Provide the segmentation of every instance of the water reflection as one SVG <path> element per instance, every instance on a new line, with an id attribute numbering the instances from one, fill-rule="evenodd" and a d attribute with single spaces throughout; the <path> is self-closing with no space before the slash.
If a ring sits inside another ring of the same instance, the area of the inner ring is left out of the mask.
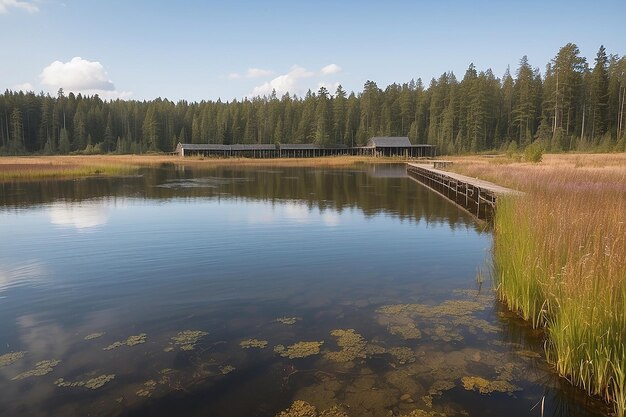
<path id="1" fill-rule="evenodd" d="M 272 416 L 302 398 L 321 411 L 337 405 L 353 416 L 406 415 L 418 409 L 429 415 L 539 416 L 535 406 L 545 395 L 547 411 L 594 416 L 604 412 L 597 404 L 587 404 L 576 391 L 564 388 L 542 359 L 541 337 L 523 328 L 497 304 L 488 286 L 476 289 L 475 274 L 489 253 L 490 235 L 461 210 L 403 176 L 402 171 L 393 166 L 345 170 L 221 168 L 206 170 L 172 167 L 144 171 L 141 177 L 110 178 L 7 184 L 0 185 L 0 318 L 0 414 L 51 417 L 76 415 L 149 416 Z"/>
<path id="2" fill-rule="evenodd" d="M 107 204 L 102 202 L 93 202 L 89 203 L 74 204 L 64 203 L 53 203 L 48 207 L 51 223 L 61 226 L 69 227 L 73 227 L 79 230 L 86 229 L 91 229 L 106 224 L 108 216 Z"/>
<path id="3" fill-rule="evenodd" d="M 43 204 L 53 203 L 55 220 L 60 223 L 80 227 L 97 223 L 106 217 L 106 213 L 76 212 L 75 203 L 106 198 L 111 201 L 128 198 L 143 198 L 159 200 L 209 198 L 217 199 L 256 200 L 272 202 L 291 201 L 303 204 L 310 209 L 315 208 L 326 214 L 328 225 L 336 221 L 325 209 L 331 209 L 339 213 L 347 209 L 358 209 L 368 216 L 385 213 L 412 221 L 445 222 L 451 227 L 464 227 L 479 228 L 471 217 L 437 195 L 406 180 L 406 172 L 403 164 L 383 164 L 356 169 L 344 169 L 284 168 L 277 170 L 260 170 L 249 167 L 236 168 L 218 167 L 211 169 L 202 169 L 186 167 L 165 167 L 161 169 L 145 169 L 140 176 L 108 178 L 88 178 L 77 180 L 0 183 L 0 210 L 21 209 Z M 292 214 L 303 218 L 302 207 L 293 207 Z M 90 201 L 85 207 L 95 208 Z"/>

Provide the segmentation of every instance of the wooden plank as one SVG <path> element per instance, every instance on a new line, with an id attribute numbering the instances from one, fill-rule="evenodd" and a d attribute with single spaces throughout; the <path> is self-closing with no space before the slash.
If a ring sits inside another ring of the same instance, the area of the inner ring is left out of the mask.
<path id="1" fill-rule="evenodd" d="M 514 190 L 494 184 L 490 182 L 478 179 L 447 171 L 437 169 L 427 164 L 408 163 L 407 165 L 425 170 L 433 174 L 437 174 L 442 176 L 451 178 L 463 183 L 469 184 L 481 189 L 490 191 L 496 194 L 503 195 L 523 195 L 522 192 Z"/>

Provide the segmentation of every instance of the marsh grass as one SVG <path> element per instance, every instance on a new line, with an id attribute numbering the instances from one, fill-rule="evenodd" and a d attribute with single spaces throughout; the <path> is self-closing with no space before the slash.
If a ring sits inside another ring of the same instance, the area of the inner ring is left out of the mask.
<path id="1" fill-rule="evenodd" d="M 598 396 L 614 404 L 617 415 L 626 416 L 626 156 L 604 156 L 604 163 L 596 156 L 580 156 L 546 158 L 547 163 L 537 165 L 499 161 L 472 163 L 462 160 L 458 169 L 469 175 L 485 177 L 525 191 L 526 196 L 499 199 L 494 226 L 494 257 L 496 290 L 500 299 L 535 327 L 546 329 L 546 355 L 559 374 L 591 395 Z"/>
<path id="2" fill-rule="evenodd" d="M 4 170 L 0 170 L 0 181 L 15 180 L 33 180 L 47 178 L 72 178 L 103 175 L 104 176 L 127 175 L 137 171 L 130 167 L 111 165 L 98 165 L 96 166 L 61 166 L 41 167 L 43 166 L 14 167 Z"/>
<path id="3" fill-rule="evenodd" d="M 67 178 L 97 175 L 125 175 L 136 173 L 139 167 L 153 167 L 168 164 L 189 166 L 198 168 L 218 166 L 241 166 L 304 167 L 346 167 L 363 164 L 380 163 L 402 163 L 406 159 L 394 157 L 378 158 L 363 156 L 335 156 L 312 158 L 287 158 L 265 159 L 241 158 L 229 158 L 181 157 L 169 155 L 153 155 L 96 155 L 13 157 L 0 157 L 0 181 L 21 180 L 36 180 L 46 178 Z"/>

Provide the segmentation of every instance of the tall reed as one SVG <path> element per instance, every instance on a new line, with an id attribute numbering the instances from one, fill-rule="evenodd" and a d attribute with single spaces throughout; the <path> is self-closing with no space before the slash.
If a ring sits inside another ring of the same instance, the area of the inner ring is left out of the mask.
<path id="1" fill-rule="evenodd" d="M 613 404 L 617 415 L 626 416 L 626 164 L 609 167 L 587 166 L 578 160 L 574 165 L 565 164 L 485 166 L 483 171 L 493 180 L 500 180 L 527 192 L 524 197 L 512 197 L 499 200 L 495 218 L 494 245 L 495 280 L 499 297 L 534 326 L 544 328 L 546 333 L 546 355 L 559 374 L 591 395 L 598 396 Z M 477 174 L 468 166 L 465 172 Z"/>

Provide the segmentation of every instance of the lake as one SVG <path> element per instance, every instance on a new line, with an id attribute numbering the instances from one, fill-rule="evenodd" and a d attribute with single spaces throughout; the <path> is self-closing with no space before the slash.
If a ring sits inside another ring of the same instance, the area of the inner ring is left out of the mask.
<path id="1" fill-rule="evenodd" d="M 274 416 L 297 400 L 307 401 L 320 412 L 337 407 L 351 416 L 397 416 L 425 409 L 425 415 L 541 416 L 588 416 L 605 415 L 606 409 L 557 377 L 545 363 L 541 334 L 530 329 L 495 300 L 489 277 L 491 231 L 461 209 L 406 176 L 403 165 L 388 164 L 341 169 L 225 167 L 203 169 L 174 165 L 143 169 L 137 176 L 0 183 L 0 416 Z"/>

